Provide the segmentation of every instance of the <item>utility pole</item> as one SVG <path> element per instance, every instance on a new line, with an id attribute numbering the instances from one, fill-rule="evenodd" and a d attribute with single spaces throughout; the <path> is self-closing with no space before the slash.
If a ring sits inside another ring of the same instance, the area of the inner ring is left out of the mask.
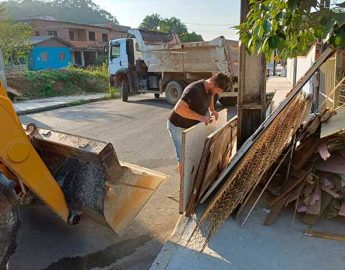
<path id="1" fill-rule="evenodd" d="M 238 148 L 250 137 L 265 119 L 266 91 L 266 75 L 265 77 L 266 62 L 263 55 L 256 56 L 248 54 L 243 44 L 241 44 L 240 51 L 239 93 L 238 96 L 238 116 L 239 122 L 238 127 L 237 142 Z M 249 8 L 249 0 L 241 0 L 241 23 L 245 21 Z"/>

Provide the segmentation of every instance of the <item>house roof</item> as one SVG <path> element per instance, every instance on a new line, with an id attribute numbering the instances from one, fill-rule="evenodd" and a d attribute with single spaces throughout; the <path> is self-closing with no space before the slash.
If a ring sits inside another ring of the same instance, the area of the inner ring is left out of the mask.
<path id="1" fill-rule="evenodd" d="M 39 17 L 30 17 L 17 20 L 20 21 L 24 22 L 33 21 L 46 21 L 60 23 L 65 23 L 69 24 L 76 25 L 91 27 L 95 27 L 112 30 L 123 32 L 127 32 L 130 27 L 128 26 L 118 25 L 114 25 L 110 23 L 102 24 L 86 24 L 73 22 L 67 21 L 61 21 L 54 19 L 56 18 L 49 19 L 51 18 L 45 18 L 45 19 L 41 16 Z"/>
<path id="2" fill-rule="evenodd" d="M 52 36 L 35 36 L 30 39 L 30 45 L 35 45 L 48 40 L 53 39 L 58 41 L 68 46 L 69 47 L 73 47 L 73 44 L 69 42 L 58 37 Z"/>

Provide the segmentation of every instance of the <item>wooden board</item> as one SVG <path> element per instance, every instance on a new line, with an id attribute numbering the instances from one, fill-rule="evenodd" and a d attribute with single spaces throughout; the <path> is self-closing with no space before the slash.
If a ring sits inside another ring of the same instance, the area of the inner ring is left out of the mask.
<path id="1" fill-rule="evenodd" d="M 201 196 L 213 182 L 216 178 L 226 167 L 236 151 L 237 131 L 237 116 L 230 120 L 224 125 L 215 131 L 207 137 L 205 143 L 201 159 L 195 179 L 191 195 L 186 212 L 186 217 L 193 213 Z"/>
<path id="2" fill-rule="evenodd" d="M 208 137 L 210 141 L 210 146 L 209 150 L 210 154 L 204 177 L 204 181 L 200 196 L 210 187 L 214 180 L 217 175 L 224 170 L 236 152 L 237 132 L 237 117 L 235 117 L 232 119 L 222 127 Z"/>
<path id="3" fill-rule="evenodd" d="M 330 240 L 345 241 L 345 236 L 344 234 L 340 234 L 328 232 L 315 231 L 311 230 L 305 230 L 304 233 L 305 236 L 318 238 Z"/>
<path id="4" fill-rule="evenodd" d="M 213 122 L 206 126 L 204 123 L 200 123 L 190 128 L 183 131 L 182 136 L 182 158 L 181 158 L 183 166 L 182 178 L 180 184 L 180 212 L 183 213 L 186 209 L 190 196 L 194 181 L 197 171 L 203 150 L 203 146 L 208 135 L 209 135 L 227 122 L 227 110 L 225 109 L 219 112 L 219 119 Z"/>
<path id="5" fill-rule="evenodd" d="M 321 133 L 320 137 L 323 138 L 336 134 L 340 132 L 344 132 L 345 128 L 345 107 L 341 107 L 336 111 L 336 115 L 332 116 L 329 120 L 321 124 Z"/>

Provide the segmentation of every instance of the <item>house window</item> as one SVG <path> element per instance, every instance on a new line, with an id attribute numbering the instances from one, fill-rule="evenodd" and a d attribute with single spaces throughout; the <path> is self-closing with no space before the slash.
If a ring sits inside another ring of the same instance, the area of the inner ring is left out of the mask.
<path id="1" fill-rule="evenodd" d="M 59 61 L 65 61 L 66 59 L 66 57 L 65 52 L 59 52 Z"/>
<path id="2" fill-rule="evenodd" d="M 70 40 L 72 40 L 73 42 L 74 38 L 74 32 L 70 30 L 69 33 Z"/>
<path id="3" fill-rule="evenodd" d="M 89 32 L 89 40 L 91 41 L 95 41 L 95 32 Z"/>
<path id="4" fill-rule="evenodd" d="M 40 60 L 43 62 L 47 62 L 48 60 L 48 53 L 46 52 L 41 52 L 40 56 Z"/>
<path id="5" fill-rule="evenodd" d="M 57 31 L 55 30 L 53 31 L 48 31 L 48 36 L 57 36 Z"/>
<path id="6" fill-rule="evenodd" d="M 108 34 L 104 33 L 102 33 L 102 41 L 104 42 L 108 42 Z"/>
<path id="7" fill-rule="evenodd" d="M 40 36 L 40 32 L 39 31 L 35 31 L 35 36 Z"/>

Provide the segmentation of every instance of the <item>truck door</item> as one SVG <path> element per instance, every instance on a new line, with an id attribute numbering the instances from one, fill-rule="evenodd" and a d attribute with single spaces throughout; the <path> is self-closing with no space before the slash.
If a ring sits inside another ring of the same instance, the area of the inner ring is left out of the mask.
<path id="1" fill-rule="evenodd" d="M 115 75 L 117 72 L 126 71 L 128 70 L 128 56 L 126 43 L 126 39 L 118 39 L 120 40 L 115 40 L 110 42 L 109 61 L 109 71 L 110 75 Z"/>

